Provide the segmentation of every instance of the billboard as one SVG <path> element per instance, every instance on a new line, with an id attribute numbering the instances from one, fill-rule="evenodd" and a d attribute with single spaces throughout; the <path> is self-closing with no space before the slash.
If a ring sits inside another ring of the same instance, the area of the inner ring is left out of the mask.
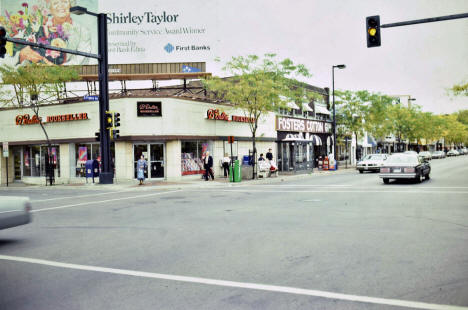
<path id="1" fill-rule="evenodd" d="M 137 2 L 118 0 L 0 0 L 0 24 L 6 28 L 8 36 L 70 49 L 91 53 L 97 53 L 97 17 L 89 15 L 71 15 L 69 8 L 76 5 L 86 7 L 90 12 L 107 13 L 109 64 L 161 63 L 166 62 L 197 62 L 210 61 L 215 58 L 214 33 L 215 26 L 210 26 L 214 19 L 204 17 L 216 11 L 216 3 L 209 4 L 172 1 L 141 0 Z M 27 62 L 52 63 L 62 65 L 76 65 L 97 64 L 94 59 L 19 45 L 8 42 L 6 56 L 2 63 L 16 65 Z"/>

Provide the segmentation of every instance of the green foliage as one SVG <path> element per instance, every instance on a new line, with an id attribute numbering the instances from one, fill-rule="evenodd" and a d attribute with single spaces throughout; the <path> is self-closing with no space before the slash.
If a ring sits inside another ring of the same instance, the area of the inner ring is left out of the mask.
<path id="1" fill-rule="evenodd" d="M 450 87 L 450 92 L 456 96 L 468 96 L 468 82 L 462 82 L 462 83 L 454 85 L 451 89 Z"/>
<path id="2" fill-rule="evenodd" d="M 16 68 L 8 66 L 0 66 L 0 72 L 2 79 L 0 86 L 0 101 L 5 106 L 10 106 L 37 105 L 55 102 L 61 99 L 66 82 L 79 80 L 78 72 L 75 68 L 67 66 L 53 66 L 41 64 L 29 64 L 31 65 L 21 66 Z"/>
<path id="3" fill-rule="evenodd" d="M 214 77 L 203 80 L 204 86 L 217 98 L 229 103 L 234 107 L 242 110 L 246 116 L 254 118 L 255 122 L 250 124 L 253 137 L 255 137 L 256 131 L 258 127 L 258 121 L 261 116 L 269 112 L 275 112 L 281 107 L 286 107 L 286 103 L 292 101 L 300 104 L 308 102 L 313 98 L 318 98 L 318 95 L 307 90 L 304 84 L 298 81 L 295 77 L 309 77 L 310 73 L 304 65 L 296 65 L 289 59 L 285 59 L 277 62 L 275 54 L 265 54 L 263 59 L 256 55 L 233 57 L 222 69 L 232 77 L 226 78 Z"/>

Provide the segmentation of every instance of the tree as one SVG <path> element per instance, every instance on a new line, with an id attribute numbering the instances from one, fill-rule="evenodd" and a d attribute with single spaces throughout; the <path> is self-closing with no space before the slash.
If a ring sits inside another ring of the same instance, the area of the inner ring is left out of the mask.
<path id="1" fill-rule="evenodd" d="M 59 102 L 63 99 L 65 87 L 65 83 L 70 81 L 79 80 L 79 75 L 75 68 L 67 66 L 53 66 L 41 64 L 32 64 L 24 66 L 20 66 L 16 68 L 8 66 L 0 66 L 0 72 L 2 79 L 0 86 L 0 104 L 3 106 L 22 108 L 31 108 L 42 129 L 46 138 L 49 152 L 51 147 L 51 143 L 39 113 L 40 107 L 43 105 Z M 50 182 L 52 185 L 52 177 L 50 176 Z"/>
<path id="2" fill-rule="evenodd" d="M 295 77 L 310 77 L 309 72 L 305 66 L 300 64 L 296 65 L 289 59 L 278 61 L 275 54 L 265 54 L 262 60 L 256 55 L 234 57 L 224 65 L 223 70 L 231 76 L 228 78 L 212 77 L 202 81 L 204 85 L 216 98 L 231 104 L 233 108 L 237 108 L 243 111 L 244 115 L 253 121 L 249 123 L 252 136 L 254 171 L 253 177 L 256 177 L 255 169 L 256 149 L 256 142 L 258 123 L 262 116 L 270 112 L 276 112 L 280 108 L 287 108 L 287 103 L 292 101 L 300 104 L 310 102 L 312 97 L 319 97 L 311 92 L 307 91 L 305 84 L 298 81 Z"/>
<path id="3" fill-rule="evenodd" d="M 453 87 L 449 89 L 450 92 L 456 96 L 468 96 L 468 82 L 462 82 L 462 83 L 454 85 Z"/>
<path id="4" fill-rule="evenodd" d="M 368 111 L 368 108 L 365 103 L 370 94 L 366 91 L 359 91 L 355 92 L 349 91 L 335 91 L 335 95 L 337 95 L 339 99 L 336 104 L 337 114 L 336 112 L 337 120 L 337 128 L 340 128 L 337 133 L 347 136 L 354 134 L 357 141 L 364 132 L 364 127 L 365 117 Z M 357 160 L 357 147 L 355 155 Z"/>
<path id="5" fill-rule="evenodd" d="M 468 139 L 468 126 L 461 123 L 457 120 L 457 116 L 455 112 L 455 114 L 447 115 L 443 116 L 444 122 L 444 138 L 446 143 L 451 144 L 455 144 L 466 143 Z"/>

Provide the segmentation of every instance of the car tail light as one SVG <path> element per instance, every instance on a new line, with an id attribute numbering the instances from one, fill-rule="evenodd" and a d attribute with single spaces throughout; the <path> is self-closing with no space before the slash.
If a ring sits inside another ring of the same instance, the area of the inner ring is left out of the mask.
<path id="1" fill-rule="evenodd" d="M 25 212 L 29 213 L 32 209 L 32 207 L 30 202 L 27 202 L 25 205 Z"/>
<path id="2" fill-rule="evenodd" d="M 415 168 L 404 168 L 404 172 L 407 173 L 414 173 L 415 172 Z"/>
<path id="3" fill-rule="evenodd" d="M 380 172 L 383 173 L 389 173 L 390 172 L 390 168 L 380 168 Z"/>

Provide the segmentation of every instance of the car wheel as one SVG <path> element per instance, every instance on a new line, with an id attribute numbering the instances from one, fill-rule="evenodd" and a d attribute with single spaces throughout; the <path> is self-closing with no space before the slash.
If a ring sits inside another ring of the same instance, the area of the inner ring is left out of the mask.
<path id="1" fill-rule="evenodd" d="M 362 175 L 363 171 L 364 170 L 359 170 L 359 174 L 360 172 Z"/>
<path id="2" fill-rule="evenodd" d="M 389 184 L 389 178 L 383 178 L 384 185 L 385 184 Z"/>
<path id="3" fill-rule="evenodd" d="M 418 183 L 422 183 L 423 179 L 423 173 L 421 172 L 416 178 L 416 182 Z"/>

